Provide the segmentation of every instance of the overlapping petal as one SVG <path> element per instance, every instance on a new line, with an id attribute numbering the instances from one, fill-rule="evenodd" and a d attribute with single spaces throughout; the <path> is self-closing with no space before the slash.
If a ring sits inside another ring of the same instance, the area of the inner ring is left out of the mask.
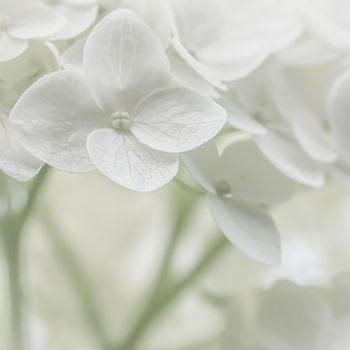
<path id="1" fill-rule="evenodd" d="M 321 187 L 324 182 L 324 178 L 322 166 L 307 156 L 304 151 L 294 139 L 287 133 L 280 130 L 270 130 L 269 132 L 256 138 L 256 144 L 265 156 L 284 174 L 294 180 L 303 184 L 314 187 Z"/>
<path id="2" fill-rule="evenodd" d="M 45 162 L 59 169 L 74 172 L 86 172 L 94 169 L 86 149 L 86 140 L 89 133 L 99 127 L 105 127 L 107 120 L 102 111 L 98 108 L 83 76 L 77 71 L 64 71 L 50 74 L 40 79 L 24 93 L 19 101 L 14 107 L 10 116 L 10 120 L 16 132 L 16 136 L 22 145 L 31 153 Z"/>
<path id="3" fill-rule="evenodd" d="M 138 140 L 152 148 L 166 152 L 184 152 L 195 148 L 206 142 L 217 134 L 222 128 L 226 120 L 226 112 L 218 105 L 208 98 L 186 88 L 175 87 L 158 90 L 146 97 L 132 112 L 132 119 L 131 130 Z"/>
<path id="4" fill-rule="evenodd" d="M 226 110 L 227 114 L 227 120 L 229 124 L 233 127 L 247 132 L 253 134 L 257 134 L 257 135 L 266 133 L 267 130 L 265 126 L 254 119 L 244 108 L 240 103 L 237 97 L 230 91 L 226 92 L 228 93 L 222 92 L 217 102 Z"/>
<path id="5" fill-rule="evenodd" d="M 169 46 L 171 38 L 171 24 L 170 11 L 168 1 L 160 0 L 149 0 L 145 2 L 144 0 L 123 0 L 121 3 L 121 7 L 130 9 L 146 22 L 145 23 L 151 27 L 153 31 L 159 38 L 165 49 Z"/>
<path id="6" fill-rule="evenodd" d="M 28 4 L 18 4 L 18 8 L 14 14 L 9 26 L 8 30 L 11 35 L 17 38 L 30 39 L 44 38 L 56 32 L 64 25 L 65 21 L 63 17 L 56 13 L 48 7 L 38 3 L 34 3 L 29 1 Z"/>
<path id="7" fill-rule="evenodd" d="M 8 175 L 20 181 L 27 181 L 33 178 L 38 173 L 44 163 L 34 157 L 23 148 L 18 142 L 8 122 L 8 116 L 4 112 L 0 111 L 0 169 Z"/>
<path id="8" fill-rule="evenodd" d="M 57 31 L 50 35 L 49 40 L 63 40 L 73 38 L 82 33 L 90 27 L 96 18 L 98 13 L 98 6 L 95 2 L 87 3 L 71 3 L 67 2 L 53 7 L 56 13 L 60 14 L 64 19 L 64 25 Z"/>
<path id="9" fill-rule="evenodd" d="M 87 146 L 90 156 L 96 167 L 109 178 L 123 186 L 130 189 L 140 191 L 153 191 L 164 185 L 173 179 L 177 172 L 178 166 L 178 159 L 177 155 L 157 151 L 149 148 L 141 143 L 132 135 L 128 133 L 121 133 L 111 129 L 101 129 L 93 132 L 88 136 Z"/>
<path id="10" fill-rule="evenodd" d="M 286 119 L 291 124 L 296 138 L 307 154 L 316 161 L 323 162 L 334 162 L 338 156 L 331 144 L 330 136 L 323 125 L 321 120 L 311 108 L 293 88 L 282 75 L 275 75 L 271 80 L 271 88 L 274 101 L 282 117 Z"/>
<path id="11" fill-rule="evenodd" d="M 8 31 L 0 30 L 0 62 L 8 61 L 18 56 L 24 52 L 27 48 L 29 43 L 25 40 L 15 38 L 10 35 L 9 35 Z"/>
<path id="12" fill-rule="evenodd" d="M 231 242 L 252 258 L 260 262 L 275 265 L 280 263 L 280 241 L 277 229 L 273 221 L 263 209 L 256 205 L 248 204 L 244 202 L 230 198 L 221 197 L 208 194 L 209 208 L 217 224 L 224 234 Z"/>
<path id="13" fill-rule="evenodd" d="M 182 154 L 181 158 L 184 162 L 186 166 L 193 176 L 198 183 L 207 191 L 214 194 L 216 193 L 215 185 L 216 181 L 220 180 L 220 176 L 222 168 L 222 163 L 218 151 L 217 147 L 214 141 L 211 141 L 196 149 Z"/>
<path id="14" fill-rule="evenodd" d="M 285 176 L 273 165 L 267 160 L 251 139 L 246 141 L 234 142 L 225 149 L 221 157 L 222 169 L 221 173 L 230 185 L 232 195 L 239 198 L 252 202 L 265 204 L 281 202 L 288 200 L 296 191 L 297 187 L 296 183 Z"/>

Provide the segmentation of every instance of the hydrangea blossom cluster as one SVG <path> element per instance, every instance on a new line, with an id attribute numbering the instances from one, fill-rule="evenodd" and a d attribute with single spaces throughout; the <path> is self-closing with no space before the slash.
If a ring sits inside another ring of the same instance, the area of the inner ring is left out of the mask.
<path id="1" fill-rule="evenodd" d="M 286 201 L 299 189 L 304 187 L 321 188 L 329 178 L 350 188 L 349 121 L 350 67 L 349 63 L 350 31 L 347 15 L 349 5 L 340 0 L 242 0 L 120 0 L 29 0 L 0 0 L 0 102 L 1 130 L 0 167 L 3 172 L 21 181 L 27 181 L 34 177 L 45 163 L 57 169 L 73 173 L 83 173 L 98 170 L 116 183 L 129 189 L 144 192 L 156 190 L 177 177 L 179 165 L 183 163 L 207 197 L 210 211 L 221 231 L 236 245 L 251 257 L 263 263 L 276 264 L 280 259 L 280 243 L 278 230 L 269 213 L 271 206 Z"/>

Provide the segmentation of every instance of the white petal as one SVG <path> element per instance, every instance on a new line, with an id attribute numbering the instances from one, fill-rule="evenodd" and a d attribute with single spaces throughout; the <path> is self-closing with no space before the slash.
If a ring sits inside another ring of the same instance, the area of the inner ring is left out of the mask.
<path id="1" fill-rule="evenodd" d="M 170 7 L 173 18 L 173 33 L 177 40 L 183 44 L 186 48 L 192 52 L 197 52 L 198 49 L 207 46 L 209 46 L 219 40 L 226 23 L 222 20 L 225 14 L 225 7 L 223 2 L 219 0 L 215 2 L 211 0 L 193 0 L 189 1 L 185 0 L 169 0 Z"/>
<path id="2" fill-rule="evenodd" d="M 1 117 L 0 126 L 0 169 L 8 175 L 20 181 L 27 181 L 33 178 L 38 173 L 44 163 L 35 158 L 24 149 L 17 141 L 8 123 L 7 116 L 0 112 L 0 119 Z"/>
<path id="3" fill-rule="evenodd" d="M 274 74 L 271 80 L 271 88 L 274 101 L 282 117 L 292 125 L 295 136 L 298 141 L 304 149 L 307 154 L 316 161 L 328 163 L 336 161 L 337 155 L 331 144 L 330 136 L 323 125 L 320 117 L 318 117 L 311 107 L 304 101 L 302 96 L 298 95 L 296 88 L 289 83 L 286 78 L 279 74 Z"/>
<path id="4" fill-rule="evenodd" d="M 92 160 L 98 169 L 108 177 L 119 184 L 130 189 L 140 191 L 152 191 L 157 189 L 164 185 L 173 179 L 176 175 L 178 167 L 178 157 L 173 154 L 168 154 L 151 149 L 144 145 L 138 142 L 136 138 L 130 134 L 124 133 L 119 133 L 112 129 L 103 129 L 94 131 L 89 135 L 87 143 L 88 151 Z"/>
<path id="5" fill-rule="evenodd" d="M 54 6 L 54 10 L 61 15 L 66 20 L 62 28 L 49 37 L 50 40 L 64 40 L 68 39 L 73 38 L 82 33 L 90 27 L 95 20 L 97 16 L 98 10 L 98 5 L 93 3 L 89 4 L 74 4 L 65 3 Z"/>
<path id="6" fill-rule="evenodd" d="M 131 130 L 138 140 L 152 148 L 166 152 L 184 152 L 196 148 L 214 137 L 222 128 L 226 120 L 226 112 L 219 106 L 210 99 L 188 89 L 179 87 L 158 90 L 145 98 L 135 109 L 132 113 L 132 119 Z"/>
<path id="7" fill-rule="evenodd" d="M 211 141 L 196 149 L 192 151 L 181 154 L 181 158 L 189 171 L 200 185 L 210 193 L 215 193 L 215 184 L 217 180 L 220 180 L 220 175 L 222 172 L 222 163 L 221 163 L 217 147 L 214 141 Z"/>
<path id="8" fill-rule="evenodd" d="M 263 43 L 259 42 L 255 43 L 248 42 L 246 43 L 232 45 L 229 50 L 226 48 L 217 47 L 213 46 L 205 50 L 201 50 L 197 55 L 199 61 L 213 72 L 222 81 L 231 81 L 241 79 L 245 77 L 251 73 L 264 62 L 270 53 L 269 48 Z"/>
<path id="9" fill-rule="evenodd" d="M 276 265 L 280 263 L 280 241 L 277 229 L 273 221 L 267 213 L 257 205 L 249 204 L 240 201 L 208 194 L 209 208 L 218 226 L 229 240 L 249 256 L 257 261 L 268 264 Z"/>
<path id="10" fill-rule="evenodd" d="M 317 0 L 312 2 L 304 1 L 298 1 L 300 2 L 299 6 L 305 19 L 307 20 L 307 24 L 316 35 L 329 42 L 334 48 L 342 50 L 343 49 L 348 49 L 350 44 L 350 36 L 349 34 L 350 28 L 347 14 L 349 10 L 349 3 L 345 0 L 323 0 L 321 1 Z"/>
<path id="11" fill-rule="evenodd" d="M 84 50 L 86 41 L 84 38 L 77 41 L 73 44 L 62 54 L 61 59 L 62 66 L 66 69 L 75 69 L 82 70 L 83 68 L 83 62 Z"/>
<path id="12" fill-rule="evenodd" d="M 328 169 L 330 173 L 334 180 L 338 182 L 339 184 L 343 186 L 349 191 L 350 191 L 350 165 L 348 165 L 340 161 L 338 162 L 330 165 Z"/>
<path id="13" fill-rule="evenodd" d="M 330 136 L 321 123 L 317 118 L 310 113 L 309 115 L 305 115 L 304 123 L 301 122 L 294 125 L 293 129 L 296 138 L 303 148 L 308 155 L 313 159 L 319 162 L 326 163 L 332 163 L 336 160 L 338 156 L 332 145 Z"/>
<path id="14" fill-rule="evenodd" d="M 336 59 L 337 57 L 337 53 L 331 45 L 321 38 L 314 36 L 309 35 L 305 35 L 297 41 L 286 49 L 278 53 L 278 58 L 282 63 L 286 65 L 297 66 L 312 66 L 324 64 Z"/>
<path id="15" fill-rule="evenodd" d="M 295 142 L 290 135 L 271 130 L 264 135 L 256 137 L 256 141 L 257 145 L 264 155 L 284 174 L 294 180 L 303 184 L 314 187 L 321 187 L 324 182 L 322 167 L 306 155 L 301 147 Z"/>
<path id="16" fill-rule="evenodd" d="M 257 203 L 275 203 L 287 200 L 294 194 L 297 188 L 296 183 L 285 176 L 274 166 L 265 157 L 251 139 L 246 141 L 235 142 L 228 146 L 224 151 L 221 157 L 222 166 L 223 168 L 222 175 L 230 185 L 232 195 L 243 199 Z"/>
<path id="17" fill-rule="evenodd" d="M 330 91 L 328 103 L 329 120 L 333 139 L 341 158 L 350 164 L 350 120 L 349 116 L 350 106 L 350 71 L 347 71 L 336 80 Z"/>
<path id="18" fill-rule="evenodd" d="M 199 93 L 212 98 L 218 98 L 219 95 L 216 89 L 206 80 L 200 75 L 189 65 L 170 47 L 167 52 L 170 62 L 171 70 L 172 74 L 179 80 L 179 84 L 187 87 Z"/>
<path id="19" fill-rule="evenodd" d="M 161 87 L 164 74 L 169 68 L 169 63 L 161 43 L 154 33 L 134 15 L 130 10 L 118 10 L 113 12 L 103 19 L 94 29 L 88 38 L 86 43 L 84 57 L 84 71 L 94 93 L 99 99 L 101 104 L 113 110 L 130 109 L 130 105 L 155 89 Z"/>
<path id="20" fill-rule="evenodd" d="M 194 70 L 201 76 L 211 84 L 215 87 L 222 90 L 226 90 L 226 87 L 219 79 L 214 72 L 194 58 L 182 44 L 178 39 L 174 38 L 171 43 L 173 48 L 178 55 Z"/>
<path id="21" fill-rule="evenodd" d="M 86 172 L 94 169 L 86 149 L 86 140 L 89 133 L 94 129 L 106 126 L 107 120 L 102 112 L 97 107 L 89 90 L 86 82 L 78 71 L 63 71 L 50 74 L 40 79 L 23 94 L 11 112 L 10 119 L 19 141 L 27 150 L 38 158 L 59 169 L 74 172 Z"/>
<path id="22" fill-rule="evenodd" d="M 18 39 L 10 35 L 7 31 L 1 30 L 0 31 L 0 62 L 8 61 L 20 55 L 26 50 L 28 46 L 28 42 L 26 40 Z"/>
<path id="23" fill-rule="evenodd" d="M 266 133 L 266 128 L 261 124 L 254 119 L 249 113 L 245 111 L 243 106 L 241 106 L 239 101 L 237 97 L 233 95 L 233 93 L 228 92 L 226 93 L 222 92 L 217 102 L 226 110 L 227 114 L 227 122 L 233 127 L 245 131 L 249 133 L 258 135 Z"/>
<path id="24" fill-rule="evenodd" d="M 263 302 L 258 321 L 258 330 L 260 334 L 261 341 L 268 349 L 275 350 L 299 350 L 303 349 L 312 350 L 321 349 L 319 342 L 327 332 L 331 316 L 329 305 L 320 292 L 315 289 L 299 287 L 287 281 L 281 281 L 272 287 L 266 296 Z"/>
<path id="25" fill-rule="evenodd" d="M 32 39 L 43 38 L 56 32 L 64 25 L 64 18 L 56 13 L 47 6 L 32 3 L 24 6 L 21 4 L 20 8 L 17 10 L 9 28 L 9 33 L 17 38 L 28 39 Z"/>

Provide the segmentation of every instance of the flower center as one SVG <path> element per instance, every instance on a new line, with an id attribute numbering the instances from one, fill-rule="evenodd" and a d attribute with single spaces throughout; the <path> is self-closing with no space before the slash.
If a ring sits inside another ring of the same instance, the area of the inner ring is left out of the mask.
<path id="1" fill-rule="evenodd" d="M 118 112 L 114 112 L 111 116 L 111 124 L 114 129 L 121 130 L 129 130 L 130 124 L 130 117 L 129 113 L 121 111 L 116 111 Z"/>
<path id="2" fill-rule="evenodd" d="M 217 195 L 224 196 L 230 195 L 231 193 L 231 188 L 229 183 L 225 180 L 217 180 L 215 184 L 215 188 Z"/>

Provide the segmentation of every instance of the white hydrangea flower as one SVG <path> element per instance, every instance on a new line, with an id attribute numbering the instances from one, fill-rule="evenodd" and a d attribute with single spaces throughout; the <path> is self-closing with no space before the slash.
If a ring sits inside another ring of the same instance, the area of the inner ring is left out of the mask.
<path id="1" fill-rule="evenodd" d="M 174 85 L 169 72 L 169 64 L 160 42 L 150 29 L 144 24 L 129 10 L 117 10 L 110 14 L 97 25 L 88 38 L 85 46 L 83 72 L 76 70 L 57 72 L 42 78 L 24 93 L 12 111 L 11 121 L 20 142 L 36 157 L 59 169 L 72 172 L 87 172 L 97 168 L 114 181 L 128 188 L 141 191 L 150 191 L 158 188 L 171 180 L 176 174 L 178 166 L 178 153 L 193 149 L 204 143 L 216 135 L 224 125 L 226 118 L 226 112 L 211 100 L 191 90 Z"/>
<path id="2" fill-rule="evenodd" d="M 48 37 L 49 40 L 66 40 L 77 36 L 82 33 L 86 30 L 92 25 L 96 18 L 98 13 L 98 0 L 44 0 L 55 12 L 59 14 L 63 17 L 65 21 L 63 27 Z"/>
<path id="3" fill-rule="evenodd" d="M 23 91 L 41 76 L 47 73 L 58 69 L 59 64 L 57 54 L 53 46 L 39 41 L 30 43 L 28 48 L 24 54 L 12 60 L 0 63 L 0 161 L 0 169 L 8 175 L 20 181 L 27 181 L 34 177 L 42 167 L 43 163 L 34 157 L 20 145 L 17 139 L 12 127 L 9 122 L 9 114 L 11 109 Z"/>
<path id="4" fill-rule="evenodd" d="M 258 317 L 257 324 L 260 343 L 265 346 L 267 350 L 297 350 L 301 349 L 316 350 L 321 350 L 325 334 L 327 334 L 332 317 L 331 310 L 326 298 L 322 294 L 320 289 L 308 287 L 301 287 L 287 281 L 280 281 L 269 290 L 264 297 Z"/>
<path id="5" fill-rule="evenodd" d="M 315 284 L 300 285 L 287 280 L 280 280 L 263 290 L 256 289 L 252 296 L 247 293 L 233 298 L 227 297 L 223 307 L 228 314 L 225 334 L 234 334 L 234 337 L 225 337 L 227 347 L 242 350 L 260 349 L 265 350 L 298 350 L 302 349 L 315 350 L 345 350 L 349 348 L 350 342 L 349 330 L 350 320 L 349 299 L 350 295 L 349 280 L 349 272 L 336 276 L 327 282 L 327 287 Z"/>
<path id="6" fill-rule="evenodd" d="M 207 192 L 209 208 L 220 229 L 231 241 L 251 257 L 261 262 L 271 264 L 278 264 L 280 260 L 280 243 L 277 229 L 264 206 L 284 201 L 291 197 L 296 189 L 296 184 L 282 174 L 270 163 L 264 157 L 251 140 L 247 140 L 231 143 L 220 156 L 216 147 L 212 142 L 196 150 L 186 153 L 182 157 L 189 170 Z"/>
<path id="7" fill-rule="evenodd" d="M 33 39 L 42 39 L 58 31 L 64 24 L 64 18 L 60 15 L 53 11 L 47 6 L 38 1 L 32 0 L 20 1 L 22 0 L 0 0 L 0 62 L 11 60 L 24 52 L 28 46 L 28 40 Z"/>
<path id="8" fill-rule="evenodd" d="M 338 155 L 331 139 L 331 135 L 327 127 L 328 122 L 326 118 L 326 105 L 321 103 L 327 94 L 327 89 L 320 83 L 317 89 L 307 83 L 311 79 L 326 80 L 327 85 L 334 74 L 329 70 L 327 64 L 307 73 L 302 68 L 285 66 L 275 60 L 270 60 L 248 77 L 236 83 L 237 98 L 223 97 L 221 103 L 228 111 L 230 124 L 235 127 L 254 134 L 257 145 L 267 158 L 282 172 L 294 180 L 308 186 L 321 187 L 324 183 L 324 175 L 328 166 L 337 160 Z M 308 89 L 312 90 L 312 97 Z M 315 107 L 313 99 L 317 101 Z"/>
<path id="9" fill-rule="evenodd" d="M 173 28 L 174 37 L 172 44 L 177 53 L 198 73 L 218 88 L 225 88 L 222 83 L 239 79 L 246 76 L 259 66 L 270 54 L 287 46 L 297 38 L 302 29 L 301 21 L 296 17 L 285 1 L 266 0 L 230 1 L 226 0 L 218 1 L 201 1 L 172 0 L 171 3 L 174 15 Z"/>

